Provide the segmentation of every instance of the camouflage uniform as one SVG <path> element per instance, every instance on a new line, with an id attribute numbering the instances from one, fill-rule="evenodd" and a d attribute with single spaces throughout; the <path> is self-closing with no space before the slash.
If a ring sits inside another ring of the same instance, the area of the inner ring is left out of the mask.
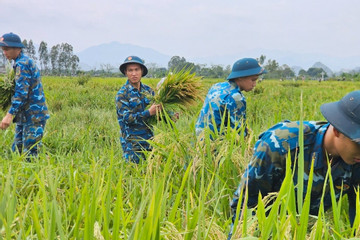
<path id="1" fill-rule="evenodd" d="M 247 205 L 251 208 L 257 204 L 259 190 L 263 197 L 272 192 L 278 192 L 285 177 L 286 160 L 289 148 L 293 165 L 298 152 L 299 122 L 293 122 L 285 121 L 275 125 L 271 128 L 260 135 L 258 140 L 255 145 L 252 159 L 242 178 L 231 205 L 234 217 L 241 189 L 247 184 L 248 192 L 248 200 Z M 327 170 L 326 157 L 324 154 L 322 146 L 325 133 L 330 124 L 325 122 L 303 121 L 304 133 L 304 182 L 303 197 L 305 197 L 307 190 L 308 179 L 312 161 L 314 161 L 314 172 L 313 183 L 311 193 L 310 214 L 317 215 L 320 205 L 324 182 Z M 350 219 L 352 223 L 355 215 L 355 197 L 354 188 L 360 183 L 360 164 L 347 165 L 340 157 L 332 160 L 332 168 L 331 172 L 333 180 L 336 199 L 338 200 L 342 190 L 343 194 L 348 194 Z M 329 185 L 327 184 L 323 202 L 325 211 L 332 206 Z M 297 183 L 297 167 L 292 166 L 295 171 L 293 179 L 295 186 Z"/>
<path id="2" fill-rule="evenodd" d="M 215 84 L 209 90 L 198 118 L 196 124 L 196 134 L 200 135 L 204 128 L 209 127 L 211 131 L 215 132 L 215 127 L 220 131 L 221 124 L 223 115 L 225 115 L 225 119 L 224 123 L 227 124 L 228 120 L 230 120 L 230 127 L 239 130 L 243 126 L 246 121 L 246 101 L 245 97 L 240 90 L 236 83 L 232 81 L 228 81 Z M 245 127 L 245 135 L 247 135 L 247 130 Z M 213 120 L 216 125 L 214 127 Z"/>
<path id="3" fill-rule="evenodd" d="M 142 83 L 140 85 L 140 91 L 134 87 L 127 81 L 118 92 L 116 96 L 116 104 L 118 121 L 120 126 L 120 139 L 123 151 L 123 156 L 126 161 L 131 161 L 139 164 L 139 159 L 144 157 L 141 151 L 145 150 L 147 151 L 151 150 L 150 144 L 145 140 L 147 140 L 153 137 L 152 129 L 148 126 L 146 122 L 151 117 L 149 110 L 146 110 L 147 105 L 149 105 L 150 101 L 147 97 L 149 95 L 154 95 L 154 91 L 148 86 Z"/>
<path id="4" fill-rule="evenodd" d="M 22 53 L 16 58 L 14 65 L 15 77 L 15 89 L 9 113 L 15 116 L 13 121 L 16 123 L 15 132 L 15 139 L 12 148 L 14 152 L 17 148 L 20 153 L 27 152 L 29 155 L 36 156 L 43 136 L 46 120 L 50 117 L 48 111 L 46 104 L 39 70 L 34 61 Z"/>

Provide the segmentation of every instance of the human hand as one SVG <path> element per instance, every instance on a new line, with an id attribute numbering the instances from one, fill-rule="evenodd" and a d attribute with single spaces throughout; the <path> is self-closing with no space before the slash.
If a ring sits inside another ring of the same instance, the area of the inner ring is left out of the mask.
<path id="1" fill-rule="evenodd" d="M 153 104 L 149 109 L 150 115 L 152 116 L 158 113 L 162 110 L 162 105 L 160 104 Z"/>
<path id="2" fill-rule="evenodd" d="M 8 112 L 2 120 L 0 124 L 0 129 L 4 130 L 9 127 L 12 122 L 13 118 L 13 115 L 9 113 Z"/>

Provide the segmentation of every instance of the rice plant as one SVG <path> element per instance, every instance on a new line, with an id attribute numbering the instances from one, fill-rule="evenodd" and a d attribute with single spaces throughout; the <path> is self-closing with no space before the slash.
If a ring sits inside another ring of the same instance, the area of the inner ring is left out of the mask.
<path id="1" fill-rule="evenodd" d="M 318 82 L 303 82 L 300 87 L 286 86 L 278 81 L 267 80 L 260 83 L 262 93 L 246 93 L 248 126 L 251 130 L 247 139 L 239 138 L 238 132 L 230 130 L 215 136 L 211 142 L 208 133 L 204 135 L 204 141 L 199 142 L 195 135 L 194 126 L 202 101 L 196 100 L 175 123 L 164 113 L 166 120 L 154 126 L 155 136 L 151 143 L 155 147 L 148 153 L 146 161 L 138 165 L 126 163 L 122 157 L 114 99 L 117 91 L 127 79 L 93 78 L 86 84 L 79 86 L 76 79 L 53 77 L 43 77 L 43 84 L 51 117 L 47 123 L 43 140 L 43 151 L 37 160 L 31 163 L 25 162 L 22 156 L 10 151 L 14 127 L 0 133 L 0 239 L 195 239 L 226 239 L 231 226 L 231 213 L 229 203 L 252 154 L 252 149 L 258 135 L 280 119 L 298 120 L 303 116 L 304 120 L 324 120 L 318 108 L 322 103 L 339 100 L 346 93 L 360 88 L 359 83 L 328 82 L 319 86 Z M 344 239 L 360 237 L 360 210 L 359 192 L 357 192 L 357 213 L 353 227 L 349 225 L 346 209 L 346 197 L 334 202 L 332 210 L 327 212 L 320 211 L 318 216 L 308 216 L 307 211 L 307 198 L 302 202 L 302 212 L 296 212 L 296 199 L 292 177 L 287 177 L 280 192 L 272 197 L 278 201 L 269 206 L 260 200 L 254 216 L 249 208 L 239 220 L 234 235 L 234 239 Z M 202 79 L 201 83 L 207 88 L 221 79 Z M 158 79 L 144 79 L 144 83 L 155 86 Z M 264 213 L 269 210 L 273 211 L 268 216 Z M 198 97 L 204 97 L 204 91 Z M 286 173 L 292 175 L 291 169 Z"/>
<path id="2" fill-rule="evenodd" d="M 6 66 L 6 73 L 2 80 L 0 82 L 0 105 L 1 109 L 5 110 L 9 107 L 11 103 L 11 99 L 14 93 L 15 87 L 15 75 L 14 70 L 11 65 L 9 61 L 8 64 Z"/>
<path id="3" fill-rule="evenodd" d="M 157 87 L 155 91 L 155 96 L 151 98 L 152 102 L 156 104 L 161 104 L 166 112 L 167 111 L 187 110 L 190 107 L 197 103 L 198 100 L 202 100 L 203 97 L 202 94 L 203 87 L 201 79 L 203 79 L 194 73 L 191 73 L 191 69 L 185 68 L 179 71 L 169 73 Z"/>

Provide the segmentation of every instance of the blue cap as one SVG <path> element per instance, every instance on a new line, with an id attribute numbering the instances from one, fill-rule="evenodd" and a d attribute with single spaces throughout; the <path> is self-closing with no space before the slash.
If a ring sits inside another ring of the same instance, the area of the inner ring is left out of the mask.
<path id="1" fill-rule="evenodd" d="M 19 36 L 11 32 L 10 33 L 4 34 L 0 39 L 0 46 L 3 47 L 21 48 L 22 48 L 26 47 L 23 45 Z"/>
<path id="2" fill-rule="evenodd" d="M 328 103 L 321 105 L 320 109 L 323 115 L 331 125 L 343 134 L 355 142 L 360 143 L 360 89 L 349 93 L 340 100 L 340 101 Z"/>
<path id="3" fill-rule="evenodd" d="M 244 58 L 235 62 L 232 68 L 232 71 L 227 78 L 227 80 L 231 80 L 237 78 L 263 74 L 268 72 L 263 68 L 261 66 L 256 59 L 250 58 Z"/>
<path id="4" fill-rule="evenodd" d="M 125 62 L 121 64 L 119 68 L 121 72 L 125 75 L 126 65 L 131 63 L 135 63 L 140 65 L 141 66 L 143 71 L 142 72 L 142 76 L 145 76 L 148 72 L 148 70 L 144 64 L 144 61 L 140 58 L 136 56 L 129 56 L 123 61 Z"/>

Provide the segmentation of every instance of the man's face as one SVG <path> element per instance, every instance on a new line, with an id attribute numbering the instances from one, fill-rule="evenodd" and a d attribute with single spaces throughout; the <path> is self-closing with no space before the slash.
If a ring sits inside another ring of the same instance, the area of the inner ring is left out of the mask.
<path id="1" fill-rule="evenodd" d="M 336 139 L 336 147 L 337 151 L 340 156 L 347 164 L 352 165 L 356 163 L 360 163 L 360 144 L 357 143 L 351 140 L 351 139 L 340 133 L 340 134 Z"/>
<path id="2" fill-rule="evenodd" d="M 258 77 L 258 75 L 252 75 L 254 76 L 250 76 L 242 78 L 238 78 L 234 80 L 237 85 L 238 85 L 240 89 L 246 92 L 248 92 L 254 89 L 256 85 Z"/>
<path id="3" fill-rule="evenodd" d="M 142 74 L 142 69 L 140 65 L 135 63 L 133 64 L 127 64 L 126 67 L 125 73 L 131 85 L 135 86 L 139 85 L 141 80 Z"/>
<path id="4" fill-rule="evenodd" d="M 2 49 L 5 56 L 8 60 L 12 60 L 16 59 L 19 54 L 20 54 L 21 50 L 21 48 L 17 48 L 7 47 L 3 46 Z"/>

